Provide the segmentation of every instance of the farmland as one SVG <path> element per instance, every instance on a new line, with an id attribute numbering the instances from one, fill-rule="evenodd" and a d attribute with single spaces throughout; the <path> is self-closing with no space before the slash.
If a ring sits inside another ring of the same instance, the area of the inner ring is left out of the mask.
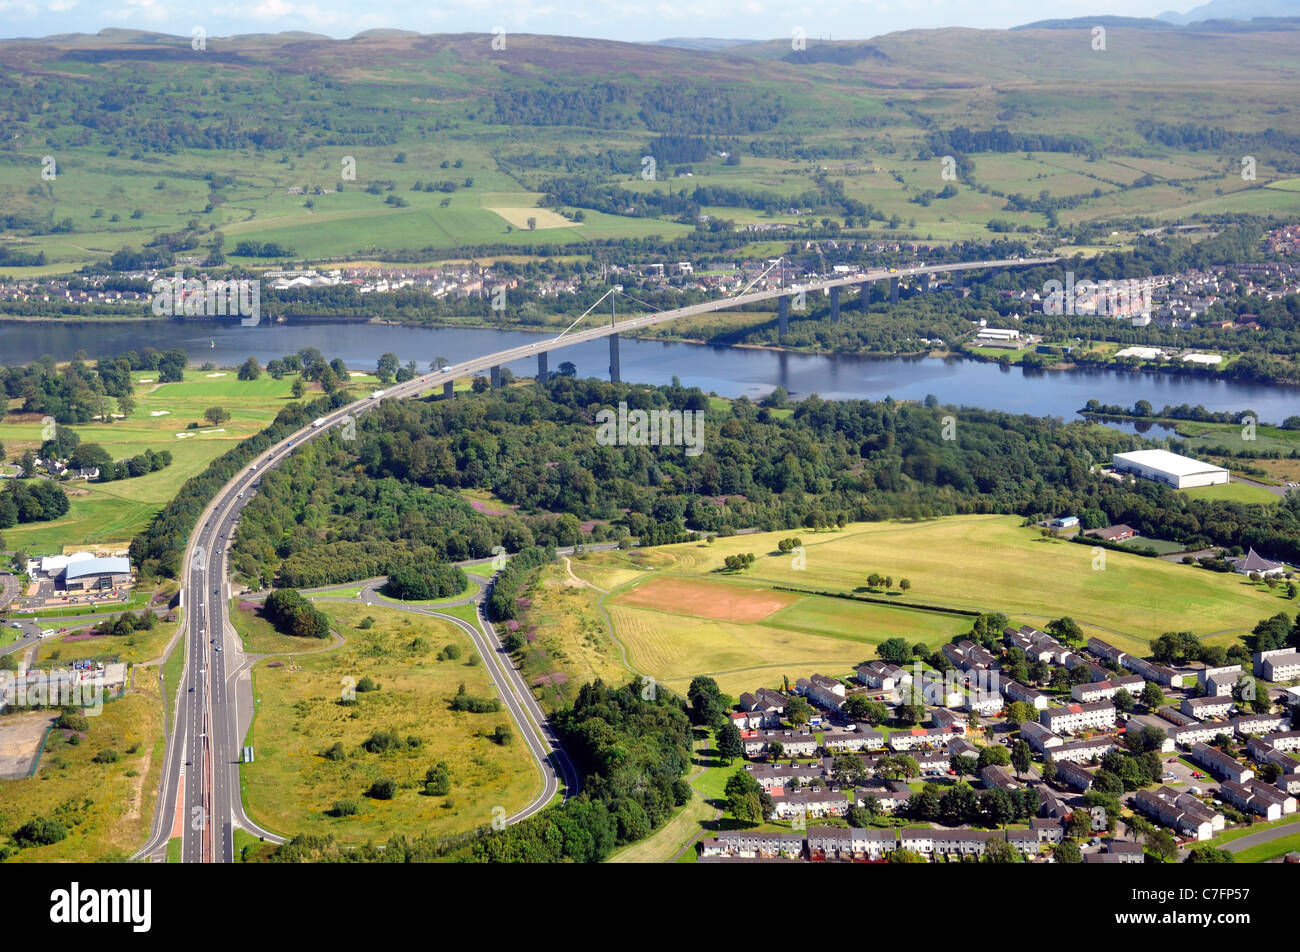
<path id="1" fill-rule="evenodd" d="M 5 72 L 43 91 L 36 101 L 17 83 L 5 118 L 17 144 L 0 165 L 0 191 L 16 218 L 48 225 L 5 237 L 12 250 L 46 259 L 8 269 L 18 278 L 67 272 L 182 231 L 243 267 L 295 261 L 462 259 L 466 247 L 491 246 L 504 255 L 628 240 L 690 236 L 693 218 L 631 206 L 657 193 L 689 196 L 703 215 L 741 225 L 806 223 L 808 197 L 833 184 L 843 198 L 872 208 L 865 221 L 821 201 L 813 217 L 866 234 L 939 241 L 988 239 L 993 218 L 1027 231 L 1050 225 L 1046 210 L 1008 202 L 1007 195 L 1046 195 L 1064 202 L 1058 218 L 1065 227 L 1133 216 L 1172 221 L 1196 212 L 1300 213 L 1300 190 L 1285 149 L 1248 138 L 1286 122 L 1288 83 L 1277 71 L 1295 59 L 1295 35 L 1282 30 L 1202 36 L 1115 27 L 1111 40 L 1124 56 L 1094 56 L 1078 30 L 940 30 L 888 33 L 865 43 L 835 43 L 841 62 L 790 60 L 787 42 L 758 43 L 713 52 L 550 36 L 513 35 L 508 58 L 482 56 L 483 37 L 394 35 L 311 43 L 312 72 L 302 72 L 294 37 L 251 36 L 213 41 L 223 54 L 200 67 L 172 58 L 169 40 L 119 33 L 0 45 Z M 958 127 L 1071 139 L 969 150 L 959 178 L 943 179 L 933 134 Z M 1254 179 L 1244 179 L 1222 149 L 1168 139 L 1142 124 L 1202 123 L 1214 115 L 1258 160 Z M 648 178 L 641 160 L 656 135 L 683 128 L 707 131 L 710 146 L 688 161 L 664 156 Z M 553 190 L 575 175 L 635 198 L 626 205 L 552 200 Z M 203 118 L 188 139 L 172 141 L 157 129 L 160 104 Z M 101 97 L 111 101 L 115 122 L 88 130 L 77 121 Z M 614 68 L 627 71 L 619 97 L 600 103 L 598 78 Z M 276 262 L 234 252 L 243 240 L 280 246 Z M 56 175 L 37 178 L 45 154 L 57 158 Z M 119 59 L 116 47 L 132 42 L 146 49 Z M 950 181 L 956 194 L 928 198 Z M 219 138 L 221 162 L 209 161 Z"/>

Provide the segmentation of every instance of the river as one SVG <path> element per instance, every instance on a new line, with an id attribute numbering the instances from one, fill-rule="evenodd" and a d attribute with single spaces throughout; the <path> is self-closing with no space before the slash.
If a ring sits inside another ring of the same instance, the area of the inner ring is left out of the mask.
<path id="1" fill-rule="evenodd" d="M 1144 398 L 1155 408 L 1186 403 L 1216 411 L 1253 409 L 1262 422 L 1277 423 L 1300 410 L 1300 389 L 1195 376 L 1145 374 L 1107 370 L 1027 370 L 956 358 L 876 358 L 812 355 L 674 342 L 622 339 L 620 347 L 623 380 L 661 386 L 676 376 L 684 384 L 729 397 L 761 397 L 780 384 L 796 399 L 813 392 L 827 399 L 882 398 L 921 400 L 932 393 L 942 403 L 1072 419 L 1090 397 L 1107 404 L 1129 406 Z M 47 354 L 64 361 L 83 349 L 89 357 L 114 356 L 129 350 L 184 348 L 193 362 L 235 365 L 254 355 L 260 362 L 315 346 L 327 359 L 342 358 L 353 370 L 372 369 L 381 353 L 394 352 L 403 363 L 414 358 L 423 372 L 437 356 L 453 362 L 554 336 L 527 331 L 419 327 L 357 323 L 306 323 L 244 327 L 232 323 L 162 322 L 98 323 L 0 322 L 0 364 L 24 364 Z M 608 344 L 603 340 L 551 352 L 550 369 L 571 360 L 581 376 L 607 376 Z M 529 360 L 508 365 L 518 376 L 534 375 L 536 362 Z"/>

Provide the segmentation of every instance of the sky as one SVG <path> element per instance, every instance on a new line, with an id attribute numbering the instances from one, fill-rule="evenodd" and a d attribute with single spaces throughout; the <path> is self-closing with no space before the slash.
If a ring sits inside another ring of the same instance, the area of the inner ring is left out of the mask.
<path id="1" fill-rule="evenodd" d="M 74 32 L 93 33 L 112 26 L 190 36 L 200 27 L 208 38 L 250 32 L 308 31 L 341 39 L 374 28 L 397 28 L 427 33 L 492 32 L 497 26 L 509 33 L 539 33 L 631 41 L 647 41 L 675 37 L 766 39 L 790 37 L 800 28 L 808 39 L 864 39 L 903 29 L 949 27 L 1005 28 L 1041 19 L 1100 15 L 1155 16 L 1170 9 L 1187 11 L 1204 0 L 886 0 L 824 0 L 807 8 L 784 0 L 485 0 L 302 0 L 230 0 L 217 4 L 186 3 L 179 0 L 0 0 L 0 37 L 35 37 Z"/>

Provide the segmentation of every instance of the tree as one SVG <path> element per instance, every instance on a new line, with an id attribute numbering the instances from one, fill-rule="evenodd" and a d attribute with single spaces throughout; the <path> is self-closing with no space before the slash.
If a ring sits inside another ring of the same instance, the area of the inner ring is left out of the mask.
<path id="1" fill-rule="evenodd" d="M 911 581 L 907 578 L 902 578 L 899 582 L 899 588 L 904 592 L 910 591 L 911 586 Z"/>
<path id="2" fill-rule="evenodd" d="M 1082 630 L 1072 618 L 1066 616 L 1048 623 L 1047 632 L 1067 644 L 1076 644 L 1084 641 L 1084 635 Z"/>
<path id="3" fill-rule="evenodd" d="M 1184 863 L 1193 863 L 1230 864 L 1236 862 L 1233 854 L 1227 850 L 1209 846 L 1202 846 L 1191 849 Z"/>
<path id="4" fill-rule="evenodd" d="M 294 399 L 301 399 L 304 395 L 306 391 L 306 385 L 301 377 L 295 378 L 291 386 L 291 394 Z"/>
<path id="5" fill-rule="evenodd" d="M 250 356 L 240 367 L 237 374 L 237 378 L 242 381 L 258 380 L 262 374 L 262 367 L 254 356 Z"/>
<path id="6" fill-rule="evenodd" d="M 692 723 L 717 730 L 721 729 L 725 720 L 726 704 L 715 680 L 704 676 L 698 676 L 691 681 L 687 695 Z"/>
<path id="7" fill-rule="evenodd" d="M 719 756 L 729 764 L 736 759 L 744 756 L 744 748 L 739 729 L 732 723 L 726 723 L 716 732 Z"/>
<path id="8" fill-rule="evenodd" d="M 724 790 L 728 812 L 738 821 L 751 824 L 763 822 L 764 814 L 761 788 L 755 779 L 746 771 L 741 768 L 727 780 Z"/>
<path id="9" fill-rule="evenodd" d="M 1017 740 L 1014 744 L 1010 756 L 1011 763 L 1015 769 L 1017 778 L 1029 772 L 1031 764 L 1031 753 L 1028 743 L 1023 740 Z"/>
<path id="10" fill-rule="evenodd" d="M 887 754 L 880 757 L 877 762 L 875 768 L 877 774 L 892 779 L 899 779 L 917 777 L 920 773 L 920 768 L 916 759 L 906 754 Z"/>
<path id="11" fill-rule="evenodd" d="M 876 653 L 880 659 L 888 663 L 901 666 L 912 660 L 912 649 L 903 638 L 891 637 L 882 642 L 877 646 Z"/>
<path id="12" fill-rule="evenodd" d="M 1112 699 L 1112 703 L 1117 710 L 1127 713 L 1132 711 L 1135 704 L 1134 699 L 1127 689 L 1121 687 L 1115 694 Z"/>
<path id="13" fill-rule="evenodd" d="M 223 408 L 218 406 L 208 407 L 204 412 L 204 418 L 211 426 L 218 426 L 230 419 L 230 413 Z"/>
<path id="14" fill-rule="evenodd" d="M 790 699 L 786 707 L 786 715 L 792 726 L 799 727 L 808 723 L 811 717 L 812 711 L 811 706 L 805 698 L 796 696 Z"/>
<path id="15" fill-rule="evenodd" d="M 918 725 L 925 719 L 926 711 L 924 704 L 915 703 L 917 704 L 900 704 L 895 711 L 895 715 L 900 724 L 907 725 Z"/>
<path id="16" fill-rule="evenodd" d="M 1150 711 L 1154 711 L 1165 703 L 1165 698 L 1162 690 L 1156 682 L 1148 681 L 1145 686 L 1140 696 L 1141 703 Z"/>
<path id="17" fill-rule="evenodd" d="M 1176 862 L 1179 852 L 1178 844 L 1175 838 L 1169 831 L 1158 828 L 1153 828 L 1144 837 L 1144 846 L 1165 863 Z"/>
<path id="18" fill-rule="evenodd" d="M 535 217 L 531 216 L 527 220 L 527 224 L 528 230 L 536 230 L 537 225 L 537 221 Z"/>
<path id="19" fill-rule="evenodd" d="M 376 369 L 376 375 L 380 381 L 386 384 L 392 382 L 395 376 L 399 365 L 399 361 L 397 356 L 390 351 L 381 355 L 378 359 Z"/>
<path id="20" fill-rule="evenodd" d="M 988 841 L 981 861 L 985 863 L 1007 864 L 1020 862 L 1022 858 L 1019 850 L 1003 839 L 992 838 Z"/>
<path id="21" fill-rule="evenodd" d="M 1292 619 L 1285 613 L 1279 613 L 1257 623 L 1252 632 L 1245 640 L 1250 651 L 1257 652 L 1274 650 L 1286 647 L 1292 630 Z"/>
<path id="22" fill-rule="evenodd" d="M 864 695 L 859 694 L 851 696 L 847 699 L 842 710 L 845 716 L 855 721 L 864 721 L 874 726 L 884 723 L 888 718 L 888 708 L 883 702 L 871 700 Z"/>
<path id="23" fill-rule="evenodd" d="M 1043 780 L 1050 783 L 1055 780 L 1058 770 L 1055 760 L 1049 756 L 1045 758 L 1040 772 Z"/>
<path id="24" fill-rule="evenodd" d="M 1023 701 L 1014 701 L 1007 705 L 1006 718 L 1007 724 L 1018 726 L 1026 722 L 1037 720 L 1033 706 Z"/>
<path id="25" fill-rule="evenodd" d="M 1065 864 L 1076 864 L 1084 862 L 1081 852 L 1076 842 L 1066 839 L 1054 847 L 1052 854 L 1054 862 Z"/>
<path id="26" fill-rule="evenodd" d="M 950 767 L 959 777 L 964 776 L 974 776 L 978 774 L 980 770 L 977 757 L 970 755 L 955 755 L 950 758 Z"/>
<path id="27" fill-rule="evenodd" d="M 1011 760 L 1009 751 L 1000 744 L 991 744 L 980 749 L 977 762 L 980 770 L 990 765 L 999 766 L 1005 766 L 1010 764 Z"/>

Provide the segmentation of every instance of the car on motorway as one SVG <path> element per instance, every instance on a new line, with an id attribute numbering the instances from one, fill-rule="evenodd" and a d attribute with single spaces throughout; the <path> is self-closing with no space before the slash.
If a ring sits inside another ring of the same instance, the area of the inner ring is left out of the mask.
<path id="1" fill-rule="evenodd" d="M 214 650 L 217 652 L 222 652 L 223 650 L 222 646 L 220 645 L 216 645 Z"/>

